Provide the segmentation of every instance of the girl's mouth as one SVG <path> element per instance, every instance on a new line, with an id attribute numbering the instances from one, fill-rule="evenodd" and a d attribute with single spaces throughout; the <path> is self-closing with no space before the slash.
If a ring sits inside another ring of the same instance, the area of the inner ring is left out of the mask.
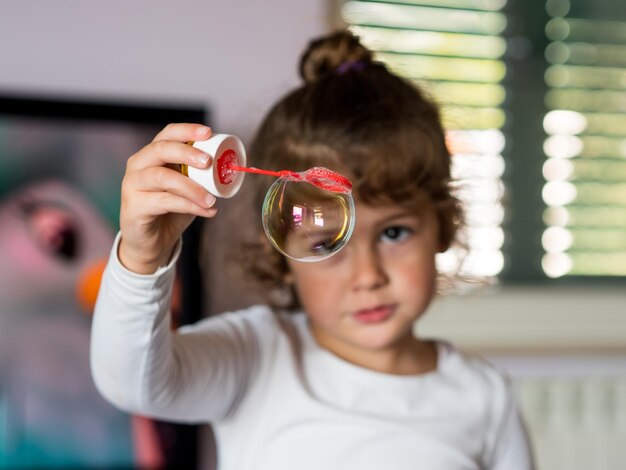
<path id="1" fill-rule="evenodd" d="M 395 310 L 395 305 L 382 305 L 369 309 L 365 309 L 357 311 L 354 315 L 354 318 L 359 322 L 365 324 L 369 324 L 380 323 L 385 321 L 392 316 Z"/>

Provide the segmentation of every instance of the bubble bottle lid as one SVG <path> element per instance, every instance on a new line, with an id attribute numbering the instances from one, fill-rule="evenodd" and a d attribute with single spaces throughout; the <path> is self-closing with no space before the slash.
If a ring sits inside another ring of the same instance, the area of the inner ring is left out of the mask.
<path id="1" fill-rule="evenodd" d="M 244 146 L 240 139 L 234 135 L 224 134 L 214 134 L 208 140 L 189 143 L 194 147 L 198 148 L 211 156 L 213 160 L 212 165 L 205 169 L 200 169 L 189 166 L 183 166 L 182 172 L 205 188 L 208 192 L 217 197 L 230 198 L 238 192 L 244 180 L 245 173 L 232 170 L 232 166 L 246 167 L 246 155 Z"/>

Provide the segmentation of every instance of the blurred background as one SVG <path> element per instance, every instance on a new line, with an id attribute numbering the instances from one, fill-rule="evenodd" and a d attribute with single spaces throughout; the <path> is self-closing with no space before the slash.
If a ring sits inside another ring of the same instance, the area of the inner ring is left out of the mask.
<path id="1" fill-rule="evenodd" d="M 108 407 L 93 391 L 87 367 L 89 312 L 101 257 L 106 256 L 116 230 L 120 181 L 126 159 L 170 120 L 205 121 L 217 131 L 237 134 L 247 143 L 270 105 L 299 82 L 296 69 L 299 56 L 311 38 L 347 24 L 395 71 L 424 87 L 442 106 L 459 192 L 467 206 L 468 227 L 464 235 L 470 248 L 461 274 L 480 280 L 436 301 L 430 313 L 415 327 L 422 335 L 446 338 L 485 356 L 511 375 L 536 453 L 539 469 L 622 469 L 626 461 L 626 276 L 626 3 L 607 0 L 429 0 L 359 1 L 319 0 L 244 2 L 138 0 L 114 5 L 106 2 L 7 0 L 0 5 L 0 324 L 0 468 L 72 466 L 157 467 L 180 461 L 183 448 L 197 453 L 194 465 L 209 466 L 214 459 L 209 428 L 180 428 L 125 415 Z M 248 228 L 227 215 L 237 199 L 221 203 L 223 223 L 192 227 L 188 247 L 194 250 L 180 261 L 180 322 L 193 321 L 200 305 L 205 315 L 240 307 L 256 298 L 236 295 L 238 274 L 214 276 L 227 258 L 227 249 L 196 260 L 208 238 L 222 247 Z M 454 250 L 437 259 L 442 271 L 455 270 Z"/>

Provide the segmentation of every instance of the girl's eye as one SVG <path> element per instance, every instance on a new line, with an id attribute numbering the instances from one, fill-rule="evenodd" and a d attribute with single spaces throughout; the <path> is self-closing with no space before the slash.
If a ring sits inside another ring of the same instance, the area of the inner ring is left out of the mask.
<path id="1" fill-rule="evenodd" d="M 410 228 L 399 226 L 391 226 L 383 230 L 380 237 L 383 242 L 390 243 L 396 243 L 404 240 L 411 235 L 412 232 Z"/>

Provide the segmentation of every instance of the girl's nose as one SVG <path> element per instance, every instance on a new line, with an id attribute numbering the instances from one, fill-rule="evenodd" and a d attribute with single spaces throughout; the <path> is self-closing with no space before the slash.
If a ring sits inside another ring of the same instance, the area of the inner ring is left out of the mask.
<path id="1" fill-rule="evenodd" d="M 353 257 L 352 261 L 353 277 L 353 281 L 352 285 L 354 290 L 371 290 L 379 288 L 387 284 L 388 278 L 382 264 L 380 257 L 376 251 L 371 249 L 364 250 L 356 250 L 352 253 Z"/>

